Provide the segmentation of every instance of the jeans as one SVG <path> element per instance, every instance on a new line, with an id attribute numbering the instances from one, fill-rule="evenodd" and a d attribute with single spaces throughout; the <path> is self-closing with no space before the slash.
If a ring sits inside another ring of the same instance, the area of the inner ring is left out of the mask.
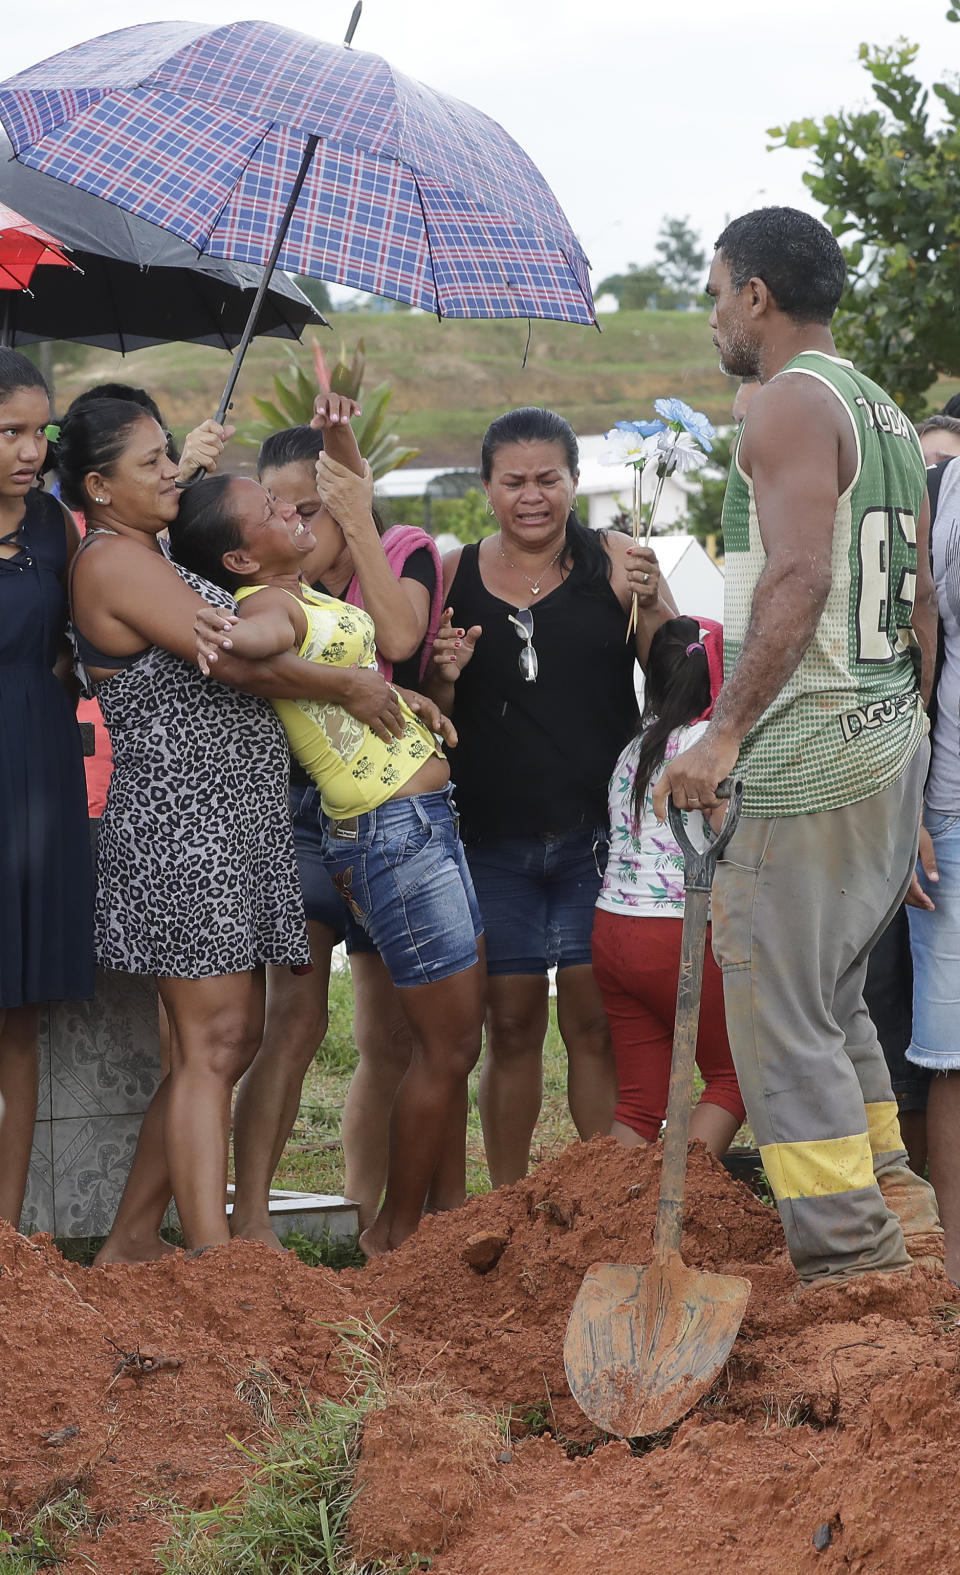
<path id="1" fill-rule="evenodd" d="M 396 987 L 412 987 L 435 982 L 471 967 L 478 959 L 477 940 L 484 930 L 459 834 L 451 786 L 437 792 L 392 799 L 375 810 L 346 821 L 327 820 L 323 845 L 323 858 L 339 896 L 381 954 Z"/>
<path id="2" fill-rule="evenodd" d="M 489 839 L 469 844 L 467 854 L 484 923 L 487 951 L 487 970 L 490 975 L 545 974 L 549 967 L 590 966 L 594 908 L 607 860 L 608 831 L 577 828 L 562 835 Z"/>
<path id="3" fill-rule="evenodd" d="M 909 1063 L 941 1072 L 960 1069 L 960 814 L 948 815 L 925 808 L 923 820 L 933 842 L 940 881 L 929 883 L 918 865 L 919 881 L 936 905 L 932 912 L 914 908 L 908 909 L 914 977 L 913 1033 L 906 1055 Z"/>

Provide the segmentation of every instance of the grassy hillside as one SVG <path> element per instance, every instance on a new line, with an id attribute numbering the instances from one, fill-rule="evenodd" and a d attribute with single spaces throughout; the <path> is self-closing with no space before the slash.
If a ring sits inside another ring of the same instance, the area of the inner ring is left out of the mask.
<path id="1" fill-rule="evenodd" d="M 493 417 L 518 404 L 545 404 L 562 412 L 580 432 L 599 432 L 618 419 L 650 415 L 653 398 L 676 393 L 717 420 L 726 420 L 735 386 L 719 371 L 705 313 L 643 312 L 613 313 L 602 318 L 603 331 L 534 321 L 525 368 L 526 321 L 445 321 L 405 314 L 344 314 L 333 319 L 333 332 L 315 331 L 329 358 L 342 342 L 350 349 L 362 338 L 368 354 L 368 387 L 386 378 L 394 388 L 391 426 L 404 441 L 422 449 L 422 464 L 475 463 L 483 430 Z M 214 412 L 230 362 L 225 351 L 173 344 L 121 356 L 92 350 L 82 364 L 57 371 L 57 404 L 61 410 L 73 395 L 96 380 L 123 379 L 148 387 L 173 428 L 182 431 Z M 255 341 L 241 374 L 233 416 L 241 426 L 256 416 L 250 397 L 266 387 L 273 373 L 286 366 L 287 350 L 282 340 Z M 311 360 L 307 348 L 294 347 L 308 372 Z M 250 451 L 240 448 L 234 458 L 249 458 Z"/>

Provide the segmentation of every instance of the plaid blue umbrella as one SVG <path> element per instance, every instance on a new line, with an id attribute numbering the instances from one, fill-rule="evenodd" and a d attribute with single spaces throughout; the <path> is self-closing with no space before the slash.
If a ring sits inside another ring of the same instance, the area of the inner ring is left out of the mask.
<path id="1" fill-rule="evenodd" d="M 267 265 L 299 173 L 305 178 L 277 257 L 279 267 L 403 301 L 451 317 L 536 317 L 595 324 L 587 260 L 543 176 L 516 143 L 488 116 L 392 70 L 383 59 L 264 22 L 246 21 L 220 27 L 181 22 L 148 23 L 107 34 L 42 61 L 0 85 L 0 118 L 22 163 L 98 195 L 173 232 L 209 256 Z"/>

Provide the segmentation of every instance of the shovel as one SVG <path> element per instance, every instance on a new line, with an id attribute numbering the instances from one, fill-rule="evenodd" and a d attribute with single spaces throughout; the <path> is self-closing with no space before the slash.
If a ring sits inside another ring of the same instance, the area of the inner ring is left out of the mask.
<path id="1" fill-rule="evenodd" d="M 684 856 L 685 901 L 672 1063 L 652 1264 L 642 1267 L 619 1264 L 593 1264 L 587 1271 L 572 1309 L 564 1344 L 564 1362 L 571 1393 L 590 1420 L 610 1434 L 630 1439 L 658 1432 L 681 1418 L 705 1393 L 724 1364 L 738 1332 L 750 1290 L 749 1280 L 687 1268 L 680 1257 L 688 1140 L 710 890 L 717 861 L 741 817 L 742 783 L 726 781 L 716 791 L 729 802 L 721 832 L 702 854 L 691 845 L 680 812 L 669 803 L 670 825 Z"/>

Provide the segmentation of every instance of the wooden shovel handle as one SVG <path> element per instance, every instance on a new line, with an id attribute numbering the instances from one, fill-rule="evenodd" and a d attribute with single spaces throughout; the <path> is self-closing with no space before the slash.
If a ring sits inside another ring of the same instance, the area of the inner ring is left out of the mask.
<path id="1" fill-rule="evenodd" d="M 680 814 L 670 802 L 670 824 L 684 853 L 685 899 L 674 1035 L 659 1198 L 654 1235 L 654 1253 L 659 1260 L 679 1252 L 682 1234 L 688 1140 L 699 1017 L 710 888 L 719 854 L 730 840 L 740 816 L 743 784 L 727 780 L 718 787 L 718 795 L 730 799 L 721 833 L 702 855 L 689 842 Z"/>

